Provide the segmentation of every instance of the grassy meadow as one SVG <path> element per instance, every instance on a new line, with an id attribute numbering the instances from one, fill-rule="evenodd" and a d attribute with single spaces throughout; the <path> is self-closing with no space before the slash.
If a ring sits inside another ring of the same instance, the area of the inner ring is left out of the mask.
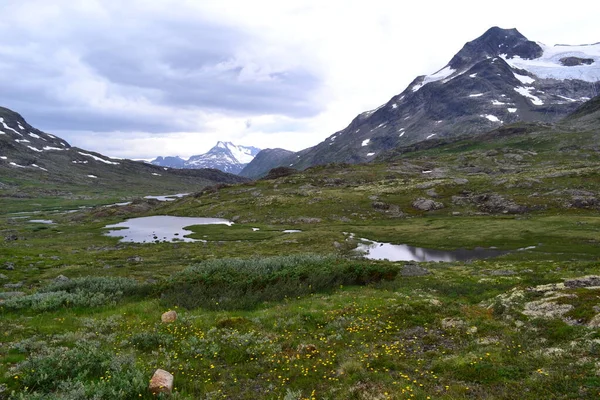
<path id="1" fill-rule="evenodd" d="M 600 277 L 600 202 L 600 162 L 596 134 L 588 132 L 568 134 L 554 129 L 535 131 L 476 142 L 468 140 L 391 156 L 369 165 L 326 165 L 275 179 L 208 188 L 177 201 L 160 203 L 120 192 L 80 193 L 81 197 L 44 195 L 37 198 L 0 197 L 0 399 L 258 399 L 589 399 L 600 397 Z M 234 225 L 189 226 L 197 242 L 137 244 L 106 236 L 105 226 L 130 218 L 155 215 L 228 218 Z M 437 249 L 493 247 L 511 252 L 497 258 L 459 262 L 396 262 L 367 259 L 354 250 L 360 238 Z M 149 378 L 158 367 L 175 375 L 173 394 L 154 396 L 147 390 Z M 179 318 L 171 324 L 161 323 L 161 313 L 175 309 Z M 441 204 L 426 210 L 414 206 L 420 198 Z M 128 206 L 102 207 L 123 200 L 134 200 Z M 33 223 L 31 219 L 53 220 L 53 224 Z"/>

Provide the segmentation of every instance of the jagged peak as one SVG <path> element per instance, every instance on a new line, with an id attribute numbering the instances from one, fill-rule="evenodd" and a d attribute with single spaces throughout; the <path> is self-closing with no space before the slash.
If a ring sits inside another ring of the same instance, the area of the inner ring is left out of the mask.
<path id="1" fill-rule="evenodd" d="M 508 59 L 517 56 L 523 59 L 534 59 L 542 56 L 543 52 L 543 48 L 537 43 L 529 40 L 515 28 L 505 29 L 497 27 L 492 27 L 486 31 L 483 35 L 472 41 L 466 43 L 463 47 L 452 59 L 449 64 L 450 67 L 457 70 L 467 68 L 477 62 L 488 57 L 496 57 L 504 53 Z"/>

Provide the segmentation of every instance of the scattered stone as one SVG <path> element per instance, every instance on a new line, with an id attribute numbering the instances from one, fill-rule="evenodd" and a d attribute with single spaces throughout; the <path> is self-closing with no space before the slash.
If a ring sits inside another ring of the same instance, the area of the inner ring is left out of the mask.
<path id="1" fill-rule="evenodd" d="M 69 278 L 61 274 L 55 278 L 54 277 L 54 282 L 66 282 L 70 280 Z"/>
<path id="2" fill-rule="evenodd" d="M 49 258 L 55 261 L 59 261 L 60 259 L 60 257 L 58 256 L 52 256 Z"/>
<path id="3" fill-rule="evenodd" d="M 496 276 L 506 276 L 515 275 L 518 273 L 512 270 L 493 270 L 489 272 L 489 275 Z"/>
<path id="4" fill-rule="evenodd" d="M 566 313 L 572 310 L 574 306 L 570 304 L 559 304 L 555 302 L 545 299 L 543 300 L 534 301 L 526 303 L 523 312 L 524 315 L 535 318 L 544 318 L 548 319 L 555 318 L 559 318 L 563 317 Z"/>
<path id="5" fill-rule="evenodd" d="M 142 262 L 143 260 L 143 258 L 139 256 L 132 256 L 127 259 L 128 262 Z"/>
<path id="6" fill-rule="evenodd" d="M 571 201 L 568 205 L 569 208 L 589 208 L 594 207 L 598 205 L 600 205 L 600 203 L 596 197 L 573 196 Z"/>
<path id="7" fill-rule="evenodd" d="M 154 394 L 165 393 L 171 393 L 173 389 L 174 378 L 172 374 L 166 371 L 161 369 L 157 369 L 154 373 L 150 381 L 149 388 L 150 392 Z"/>
<path id="8" fill-rule="evenodd" d="M 176 321 L 177 319 L 177 315 L 176 311 L 172 310 L 169 311 L 164 313 L 163 313 L 161 317 L 161 321 L 164 323 L 171 323 Z"/>
<path id="9" fill-rule="evenodd" d="M 430 197 L 437 198 L 439 196 L 437 192 L 436 193 L 435 189 L 430 189 L 426 191 L 426 194 Z"/>
<path id="10" fill-rule="evenodd" d="M 14 241 L 18 240 L 18 236 L 15 234 L 10 234 L 6 236 L 5 236 L 4 240 L 7 241 Z"/>
<path id="11" fill-rule="evenodd" d="M 469 183 L 468 179 L 462 178 L 456 178 L 452 181 L 456 184 L 459 185 L 463 185 Z"/>
<path id="12" fill-rule="evenodd" d="M 442 306 L 442 302 L 440 300 L 436 299 L 429 299 L 429 303 L 433 306 L 437 307 L 441 307 Z"/>
<path id="13" fill-rule="evenodd" d="M 413 202 L 412 205 L 415 208 L 419 210 L 425 211 L 429 211 L 436 210 L 444 208 L 444 204 L 440 202 L 436 202 L 430 199 L 420 198 L 419 198 Z"/>
<path id="14" fill-rule="evenodd" d="M 297 348 L 297 352 L 301 354 L 313 354 L 318 352 L 317 347 L 313 344 L 299 344 Z"/>
<path id="15" fill-rule="evenodd" d="M 20 282 L 16 283 L 12 283 L 4 284 L 4 288 L 11 289 L 17 289 L 23 287 L 23 282 Z"/>
<path id="16" fill-rule="evenodd" d="M 587 326 L 591 328 L 600 328 L 600 314 L 598 314 L 592 318 L 588 323 Z"/>
<path id="17" fill-rule="evenodd" d="M 570 288 L 577 288 L 596 287 L 600 287 L 600 276 L 590 275 L 591 276 L 586 276 L 578 278 L 570 279 L 565 280 L 564 286 Z"/>
<path id="18" fill-rule="evenodd" d="M 8 279 L 8 277 L 6 275 L 2 274 L 0 274 L 0 279 Z"/>
<path id="19" fill-rule="evenodd" d="M 372 203 L 372 207 L 377 210 L 389 210 L 390 206 L 389 204 L 383 202 L 377 201 L 376 201 Z"/>
<path id="20" fill-rule="evenodd" d="M 10 262 L 6 262 L 4 266 L 6 270 L 14 270 L 15 268 L 14 263 Z"/>
<path id="21" fill-rule="evenodd" d="M 445 329 L 458 329 L 463 328 L 467 325 L 466 324 L 463 320 L 459 319 L 451 318 L 444 318 L 441 322 L 442 328 Z"/>
<path id="22" fill-rule="evenodd" d="M 431 181 L 430 182 L 426 182 L 418 184 L 416 186 L 417 189 L 428 189 L 433 187 L 437 185 L 438 183 L 439 182 Z"/>
<path id="23" fill-rule="evenodd" d="M 431 273 L 428 269 L 419 266 L 415 264 L 405 264 L 402 269 L 401 271 L 401 275 L 409 277 L 410 276 L 422 276 L 427 275 Z"/>
<path id="24" fill-rule="evenodd" d="M 461 212 L 454 211 L 456 212 L 452 212 L 452 216 L 460 216 L 461 214 Z"/>

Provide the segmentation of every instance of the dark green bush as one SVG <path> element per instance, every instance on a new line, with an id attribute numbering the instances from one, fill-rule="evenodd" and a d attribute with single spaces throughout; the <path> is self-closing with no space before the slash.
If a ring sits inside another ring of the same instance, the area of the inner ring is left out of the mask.
<path id="1" fill-rule="evenodd" d="M 398 270 L 394 265 L 357 260 L 349 260 L 329 256 L 307 255 L 293 255 L 255 259 L 224 259 L 207 261 L 197 266 L 191 267 L 175 275 L 164 284 L 162 298 L 164 303 L 171 306 L 176 305 L 190 308 L 203 307 L 209 309 L 250 309 L 265 301 L 273 301 L 331 290 L 343 285 L 363 285 L 387 279 L 395 279 Z"/>

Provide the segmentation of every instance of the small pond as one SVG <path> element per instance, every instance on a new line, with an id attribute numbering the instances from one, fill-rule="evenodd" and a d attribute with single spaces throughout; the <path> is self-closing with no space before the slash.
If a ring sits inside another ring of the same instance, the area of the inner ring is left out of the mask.
<path id="1" fill-rule="evenodd" d="M 178 193 L 180 194 L 167 195 L 153 196 L 149 195 L 144 197 L 146 199 L 155 199 L 159 201 L 165 202 L 166 201 L 173 201 L 179 198 L 181 198 L 190 194 L 191 193 Z"/>
<path id="2" fill-rule="evenodd" d="M 410 246 L 408 245 L 397 245 L 372 241 L 365 239 L 360 239 L 364 242 L 359 244 L 357 250 L 365 252 L 365 257 L 369 259 L 378 260 L 401 261 L 417 261 L 421 262 L 428 261 L 443 261 L 447 262 L 456 261 L 462 261 L 491 258 L 510 253 L 511 251 L 502 250 L 491 248 L 460 249 L 451 251 L 437 250 Z"/>
<path id="3" fill-rule="evenodd" d="M 230 225 L 233 223 L 225 219 L 215 218 L 180 217 L 168 216 L 152 216 L 150 217 L 133 218 L 120 223 L 106 226 L 105 228 L 114 229 L 105 234 L 108 236 L 115 237 L 121 237 L 121 242 L 145 243 L 153 243 L 158 241 L 177 242 L 195 242 L 199 240 L 184 237 L 193 232 L 183 228 L 194 225 L 204 225 L 219 224 Z"/>

